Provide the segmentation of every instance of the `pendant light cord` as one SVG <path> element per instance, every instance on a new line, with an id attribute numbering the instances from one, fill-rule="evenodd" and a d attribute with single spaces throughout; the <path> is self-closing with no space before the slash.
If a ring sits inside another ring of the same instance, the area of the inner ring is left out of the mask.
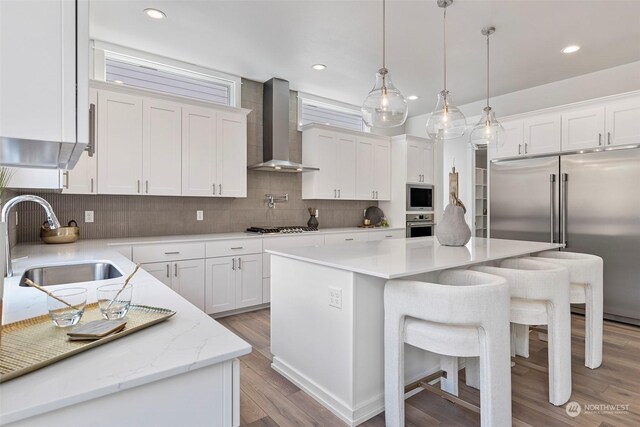
<path id="1" fill-rule="evenodd" d="M 382 10 L 383 14 L 382 20 L 383 26 L 383 47 L 382 51 L 383 55 L 383 68 L 386 68 L 386 2 L 387 1 L 383 0 Z"/>
<path id="2" fill-rule="evenodd" d="M 485 106 L 489 107 L 490 87 L 490 77 L 489 79 L 490 73 L 490 68 L 489 70 L 490 62 L 490 44 L 489 39 L 490 35 L 488 33 L 487 36 L 487 41 L 486 39 L 487 47 L 487 66 L 486 64 L 487 73 L 486 77 L 487 81 L 487 105 Z"/>
<path id="3" fill-rule="evenodd" d="M 445 5 L 444 9 L 443 18 L 443 50 L 444 62 L 443 60 L 444 68 L 444 90 L 446 93 L 447 87 L 447 41 L 446 34 L 447 36 L 446 17 L 446 13 L 447 9 Z"/>

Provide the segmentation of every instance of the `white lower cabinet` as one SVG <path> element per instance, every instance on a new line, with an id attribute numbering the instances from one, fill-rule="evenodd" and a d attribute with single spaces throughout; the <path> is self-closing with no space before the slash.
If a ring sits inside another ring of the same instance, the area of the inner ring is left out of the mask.
<path id="1" fill-rule="evenodd" d="M 205 278 L 206 282 L 205 291 L 205 313 L 212 314 L 261 304 L 263 300 L 262 254 L 250 254 L 248 255 L 210 258 L 205 260 Z"/>
<path id="2" fill-rule="evenodd" d="M 143 269 L 172 289 L 201 310 L 204 310 L 205 302 L 205 291 L 204 287 L 205 281 L 204 260 L 201 259 L 197 260 L 188 260 L 168 262 L 150 263 L 140 265 Z"/>
<path id="3" fill-rule="evenodd" d="M 404 238 L 406 237 L 406 233 L 404 229 L 396 229 L 392 230 L 380 230 L 372 231 L 368 233 L 368 240 L 371 241 L 387 240 L 391 239 Z"/>
<path id="4" fill-rule="evenodd" d="M 369 240 L 368 233 L 362 232 L 357 232 L 353 233 L 349 233 L 329 234 L 325 236 L 325 244 L 328 245 L 341 243 L 356 242 L 361 242 Z"/>

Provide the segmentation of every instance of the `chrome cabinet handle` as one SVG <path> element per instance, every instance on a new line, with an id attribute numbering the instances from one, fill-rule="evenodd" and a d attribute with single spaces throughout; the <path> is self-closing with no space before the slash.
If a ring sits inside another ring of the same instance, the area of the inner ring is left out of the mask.
<path id="1" fill-rule="evenodd" d="M 236 270 L 235 262 L 235 258 L 232 258 L 232 270 L 236 271 L 234 270 Z"/>
<path id="2" fill-rule="evenodd" d="M 239 247 L 232 247 L 229 249 L 235 250 L 239 250 L 244 248 L 241 246 Z"/>
<path id="3" fill-rule="evenodd" d="M 342 190 L 338 189 L 338 198 L 341 198 L 341 191 Z"/>
<path id="4" fill-rule="evenodd" d="M 334 198 L 337 198 L 337 190 L 336 189 L 332 190 L 334 191 Z"/>
<path id="5" fill-rule="evenodd" d="M 178 267 L 176 262 L 174 265 L 174 276 L 177 277 L 178 277 Z"/>
<path id="6" fill-rule="evenodd" d="M 352 241 L 355 239 L 353 238 L 345 238 L 345 241 Z"/>
<path id="7" fill-rule="evenodd" d="M 378 199 L 379 198 L 377 189 L 375 192 L 375 198 Z"/>
<path id="8" fill-rule="evenodd" d="M 550 174 L 550 244 L 555 242 L 555 191 L 556 174 Z"/>
<path id="9" fill-rule="evenodd" d="M 145 188 L 147 195 L 149 192 L 149 184 L 148 180 L 145 180 Z"/>
<path id="10" fill-rule="evenodd" d="M 241 258 L 238 258 L 238 270 L 241 270 L 242 266 L 241 268 L 242 265 Z"/>
<path id="11" fill-rule="evenodd" d="M 90 104 L 89 111 L 89 139 L 88 144 L 85 150 L 88 152 L 88 156 L 92 158 L 95 153 L 95 116 L 96 118 L 95 111 L 95 104 Z"/>
<path id="12" fill-rule="evenodd" d="M 607 132 L 607 144 L 610 145 L 612 144 L 611 133 L 612 132 Z"/>
<path id="13" fill-rule="evenodd" d="M 166 277 L 169 278 L 170 276 L 170 269 L 169 264 L 166 264 Z"/>
<path id="14" fill-rule="evenodd" d="M 140 187 L 141 181 L 139 180 L 137 180 L 137 193 L 140 193 Z"/>
<path id="15" fill-rule="evenodd" d="M 94 178 L 91 178 L 90 181 L 90 192 L 93 193 L 94 191 Z"/>
<path id="16" fill-rule="evenodd" d="M 222 184 L 219 184 L 219 195 L 222 195 Z"/>
<path id="17" fill-rule="evenodd" d="M 598 136 L 598 145 L 601 146 L 602 144 L 602 133 L 599 133 Z"/>
<path id="18" fill-rule="evenodd" d="M 373 190 L 371 192 L 371 198 L 374 199 L 374 194 L 375 194 Z"/>
<path id="19" fill-rule="evenodd" d="M 164 252 L 165 255 L 169 255 L 180 254 L 180 251 L 172 251 L 168 252 Z"/>
<path id="20" fill-rule="evenodd" d="M 212 194 L 215 195 L 216 193 L 215 189 L 216 187 L 215 183 L 213 184 L 212 185 Z"/>
<path id="21" fill-rule="evenodd" d="M 517 146 L 519 147 L 518 150 L 518 155 L 519 155 L 523 154 L 521 153 L 521 149 L 522 145 L 520 144 Z"/>
<path id="22" fill-rule="evenodd" d="M 63 173 L 63 176 L 65 179 L 63 186 L 65 189 L 69 189 L 69 172 L 68 170 Z"/>
<path id="23" fill-rule="evenodd" d="M 394 236 L 392 235 L 386 235 L 385 238 L 391 238 Z"/>
<path id="24" fill-rule="evenodd" d="M 525 143 L 524 146 L 524 153 L 527 154 L 528 152 L 528 143 Z"/>

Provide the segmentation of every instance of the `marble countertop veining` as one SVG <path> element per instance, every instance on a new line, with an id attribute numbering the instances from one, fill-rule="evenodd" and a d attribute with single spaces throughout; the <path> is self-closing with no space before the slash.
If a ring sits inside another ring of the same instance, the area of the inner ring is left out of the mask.
<path id="1" fill-rule="evenodd" d="M 377 277 L 388 279 L 405 277 L 428 272 L 441 270 L 523 255 L 559 248 L 561 244 L 511 240 L 478 238 L 473 237 L 467 245 L 462 247 L 441 246 L 435 237 L 424 237 L 422 238 L 398 239 L 362 242 L 353 242 L 349 244 L 329 245 L 314 247 L 292 248 L 265 251 L 271 254 Z"/>
<path id="2" fill-rule="evenodd" d="M 168 308 L 177 311 L 175 315 L 167 321 L 51 365 L 0 385 L 0 425 L 5 424 L 106 395 L 198 369 L 247 354 L 251 351 L 251 346 L 142 269 L 134 277 L 134 303 Z M 3 324 L 47 313 L 46 296 L 35 289 L 18 286 L 18 282 L 25 269 L 35 266 L 93 260 L 109 260 L 126 276 L 133 270 L 134 264 L 108 245 L 106 240 L 88 240 L 66 245 L 53 245 L 37 244 L 16 246 L 13 256 L 28 256 L 14 263 L 14 276 L 5 280 L 4 291 Z M 122 281 L 121 278 L 98 282 L 87 282 L 56 286 L 52 288 L 81 286 L 88 288 L 88 302 L 95 302 L 95 287 L 106 283 Z"/>

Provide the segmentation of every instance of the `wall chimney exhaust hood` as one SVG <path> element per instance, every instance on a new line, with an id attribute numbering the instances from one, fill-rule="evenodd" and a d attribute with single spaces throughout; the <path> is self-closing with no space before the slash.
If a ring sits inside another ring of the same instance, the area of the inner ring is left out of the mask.
<path id="1" fill-rule="evenodd" d="M 6 137 L 0 137 L 0 165 L 4 166 L 21 167 L 41 168 L 46 169 L 72 169 L 77 162 L 85 148 L 86 144 L 78 142 L 65 142 L 34 140 Z"/>
<path id="2" fill-rule="evenodd" d="M 289 160 L 289 82 L 281 79 L 274 78 L 264 83 L 263 108 L 263 162 L 248 167 L 249 170 L 281 172 L 298 173 L 303 172 L 318 171 L 319 168 L 305 166 Z"/>

